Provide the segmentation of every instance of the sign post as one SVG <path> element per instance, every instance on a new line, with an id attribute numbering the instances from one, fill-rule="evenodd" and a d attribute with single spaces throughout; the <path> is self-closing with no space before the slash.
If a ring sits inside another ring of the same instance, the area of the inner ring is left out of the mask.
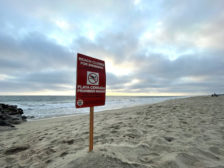
<path id="1" fill-rule="evenodd" d="M 93 144 L 94 112 L 94 106 L 98 106 L 105 105 L 106 82 L 105 63 L 104 61 L 94 58 L 81 54 L 78 53 L 77 56 L 76 87 L 76 108 L 79 108 L 90 107 L 90 115 L 89 146 L 89 151 L 90 153 L 93 149 Z"/>
<path id="2" fill-rule="evenodd" d="M 94 107 L 90 107 L 90 124 L 89 139 L 89 151 L 90 153 L 93 149 L 93 139 L 94 125 Z"/>

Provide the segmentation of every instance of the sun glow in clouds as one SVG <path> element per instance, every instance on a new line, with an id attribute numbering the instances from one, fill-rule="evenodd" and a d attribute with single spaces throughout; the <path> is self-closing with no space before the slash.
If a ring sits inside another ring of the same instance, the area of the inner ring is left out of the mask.
<path id="1" fill-rule="evenodd" d="M 0 80 L 2 80 L 2 81 L 8 78 L 8 76 L 3 74 L 0 74 Z"/>
<path id="2" fill-rule="evenodd" d="M 134 0 L 134 4 L 137 5 L 142 1 L 140 0 Z"/>
<path id="3" fill-rule="evenodd" d="M 108 73 L 109 72 L 117 76 L 120 76 L 129 75 L 134 72 L 134 71 L 136 67 L 135 65 L 134 67 L 134 64 L 130 62 L 120 63 L 121 64 L 113 63 L 115 62 L 111 59 L 107 57 L 105 61 L 106 65 L 106 69 Z"/>
<path id="4" fill-rule="evenodd" d="M 141 82 L 139 79 L 134 79 L 132 80 L 128 83 L 124 84 L 124 86 L 129 87 L 127 86 L 132 86 Z"/>
<path id="5" fill-rule="evenodd" d="M 86 23 L 83 25 L 83 34 L 82 32 L 83 36 L 84 36 L 88 39 L 92 41 L 94 41 L 97 35 L 100 31 L 100 26 L 99 28 L 96 24 Z"/>
<path id="6" fill-rule="evenodd" d="M 9 75 L 1 74 L 0 75 L 0 81 L 8 80 L 13 79 L 15 79 L 15 77 Z"/>
<path id="7" fill-rule="evenodd" d="M 209 77 L 203 76 L 188 76 L 184 77 L 181 77 L 178 82 L 179 83 L 198 83 L 203 82 L 209 79 L 207 78 Z"/>
<path id="8" fill-rule="evenodd" d="M 56 25 L 62 29 L 67 30 L 69 29 L 69 25 L 66 21 L 60 20 L 56 20 Z"/>
<path id="9" fill-rule="evenodd" d="M 51 32 L 53 33 L 48 35 L 48 36 L 51 40 L 52 39 L 56 40 L 57 43 L 61 45 L 66 47 L 70 45 L 71 44 L 72 44 L 73 39 L 74 38 L 69 35 L 70 34 L 62 33 L 55 31 L 57 32 Z"/>
<path id="10" fill-rule="evenodd" d="M 87 38 L 91 40 L 92 41 L 94 41 L 96 34 L 93 30 L 90 30 L 87 32 L 86 33 Z"/>

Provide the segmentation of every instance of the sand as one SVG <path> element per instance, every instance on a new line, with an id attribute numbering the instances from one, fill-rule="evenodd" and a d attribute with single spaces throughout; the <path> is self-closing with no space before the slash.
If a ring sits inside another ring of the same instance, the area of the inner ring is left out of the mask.
<path id="1" fill-rule="evenodd" d="M 0 131 L 0 168 L 18 167 L 41 168 L 49 167 L 70 168 L 130 168 L 220 168 L 224 168 L 224 96 L 215 97 L 205 96 L 171 100 L 155 104 L 123 109 L 100 112 L 95 114 L 94 141 L 94 152 L 88 152 L 89 115 L 63 117 L 29 122 L 16 126 L 17 129 L 9 131 Z"/>

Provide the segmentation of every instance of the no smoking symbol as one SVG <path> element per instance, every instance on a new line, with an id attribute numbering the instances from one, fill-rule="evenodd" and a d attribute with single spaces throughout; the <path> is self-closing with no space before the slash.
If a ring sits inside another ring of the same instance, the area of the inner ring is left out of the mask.
<path id="1" fill-rule="evenodd" d="M 87 84 L 90 85 L 99 85 L 99 73 L 98 73 L 87 71 Z"/>

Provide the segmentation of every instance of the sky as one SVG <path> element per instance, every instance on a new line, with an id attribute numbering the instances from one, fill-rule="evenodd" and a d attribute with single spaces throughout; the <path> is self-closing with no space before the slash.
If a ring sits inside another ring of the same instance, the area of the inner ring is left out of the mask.
<path id="1" fill-rule="evenodd" d="M 218 0 L 94 0 L 41 0 L 37 1 L 25 0 L 0 0 L 0 95 L 75 95 L 76 75 L 76 58 L 78 52 L 93 57 L 104 60 L 106 64 L 107 82 L 107 95 L 148 96 L 168 96 L 201 95 L 216 93 L 224 93 L 224 0 Z"/>

